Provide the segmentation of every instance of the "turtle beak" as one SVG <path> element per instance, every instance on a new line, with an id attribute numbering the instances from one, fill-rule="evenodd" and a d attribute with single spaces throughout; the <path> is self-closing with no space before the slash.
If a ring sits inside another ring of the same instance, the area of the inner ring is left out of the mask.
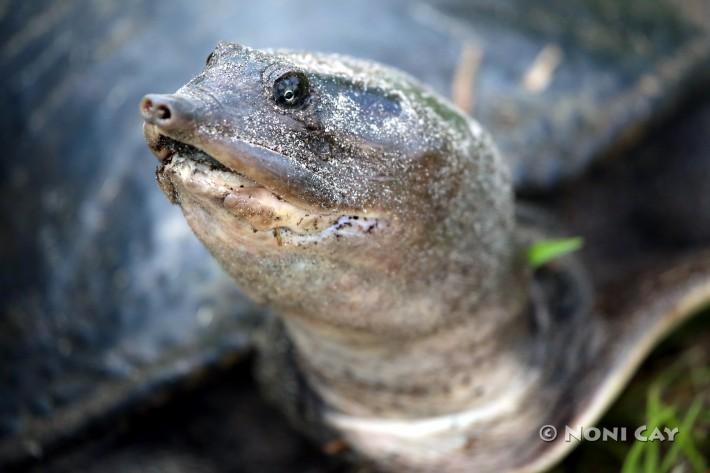
<path id="1" fill-rule="evenodd" d="M 171 94 L 148 94 L 140 101 L 140 112 L 144 120 L 144 136 L 149 148 L 159 161 L 164 161 L 175 153 L 174 146 L 171 146 L 169 136 L 179 139 L 191 135 L 196 127 L 197 106 L 187 98 Z"/>

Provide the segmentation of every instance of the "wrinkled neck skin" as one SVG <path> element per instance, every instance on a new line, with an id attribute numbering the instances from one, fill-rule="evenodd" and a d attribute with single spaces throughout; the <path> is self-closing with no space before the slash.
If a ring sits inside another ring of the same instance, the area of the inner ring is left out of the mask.
<path id="1" fill-rule="evenodd" d="M 360 454 L 389 471 L 445 471 L 449 456 L 465 447 L 468 431 L 481 423 L 503 424 L 503 435 L 519 439 L 516 429 L 536 431 L 543 408 L 532 403 L 540 374 L 531 354 L 538 342 L 529 336 L 529 275 L 519 260 L 520 251 L 514 227 L 512 193 L 506 173 L 493 148 L 485 147 L 485 155 L 502 173 L 498 176 L 490 174 L 485 184 L 496 198 L 482 198 L 476 185 L 459 185 L 459 194 L 451 194 L 445 217 L 433 221 L 417 212 L 398 215 L 376 210 L 349 222 L 354 225 L 338 231 L 338 223 L 315 235 L 319 244 L 297 245 L 293 236 L 268 229 L 259 231 L 224 209 L 224 200 L 206 200 L 174 178 L 168 188 L 180 204 L 190 226 L 247 295 L 280 316 L 294 349 L 292 362 L 281 366 L 294 366 L 321 403 L 321 421 Z M 278 392 L 289 373 L 276 374 L 267 389 Z M 287 412 L 293 412 L 297 399 L 287 396 L 279 398 Z M 376 219 L 377 227 L 358 232 L 357 223 Z M 159 175 L 181 171 L 177 157 Z M 489 454 L 494 470 L 504 463 L 499 452 Z M 325 222 L 342 221 L 343 216 L 331 216 Z M 353 233 L 332 236 L 347 229 Z M 262 349 L 271 350 L 268 339 Z M 390 464 L 390 458 L 399 458 L 398 463 Z M 478 147 L 469 152 L 482 153 Z"/>
<path id="2" fill-rule="evenodd" d="M 519 320 L 528 304 L 528 275 L 520 263 L 513 218 L 512 191 L 505 171 L 494 149 L 469 149 L 490 161 L 484 166 L 501 169 L 500 174 L 491 173 L 481 185 L 492 194 L 484 197 L 473 185 L 462 184 L 448 196 L 444 214 L 421 215 L 422 206 L 399 214 L 373 209 L 353 220 L 347 213 L 329 213 L 320 225 L 329 226 L 305 244 L 287 231 L 267 229 L 257 231 L 224 209 L 224 202 L 205 202 L 178 183 L 172 185 L 191 228 L 250 298 L 270 308 L 281 317 L 296 351 L 296 363 L 316 393 L 333 412 L 356 416 L 397 419 L 437 416 L 485 404 L 519 390 L 520 384 L 530 379 L 525 360 L 526 341 Z M 462 173 L 461 180 L 473 179 L 479 164 Z M 462 163 L 479 161 L 461 155 Z"/>
<path id="3" fill-rule="evenodd" d="M 190 181 L 164 177 L 183 170 L 177 157 L 158 174 L 180 204 L 191 228 L 247 295 L 281 317 L 293 349 L 293 365 L 322 403 L 322 421 L 361 454 L 386 467 L 393 454 L 407 460 L 393 471 L 437 471 L 443 460 L 466 444 L 466 431 L 480 422 L 510 421 L 503 428 L 514 439 L 516 428 L 535 431 L 540 414 L 531 402 L 540 373 L 531 353 L 538 344 L 529 334 L 530 275 L 520 260 L 521 251 L 514 222 L 512 188 L 502 161 L 488 141 L 482 141 L 455 158 L 461 162 L 460 184 L 451 189 L 433 182 L 429 186 L 449 191 L 440 212 L 422 205 L 400 213 L 380 209 L 354 211 L 358 219 L 328 211 L 322 223 L 326 229 L 305 238 L 281 229 L 257 229 L 225 208 L 225 199 L 204 199 Z M 519 422 L 516 412 L 522 409 L 532 418 Z M 295 398 L 281 398 L 290 412 Z M 491 171 L 479 179 L 481 165 Z M 351 226 L 339 229 L 345 217 Z M 464 422 L 458 430 L 450 428 L 456 422 Z M 268 383 L 281 383 L 279 375 Z M 271 350 L 268 339 L 263 350 Z"/>

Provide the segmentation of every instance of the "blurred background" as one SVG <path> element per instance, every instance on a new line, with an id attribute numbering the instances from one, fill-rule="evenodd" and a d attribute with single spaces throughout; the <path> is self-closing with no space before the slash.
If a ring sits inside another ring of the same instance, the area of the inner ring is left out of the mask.
<path id="1" fill-rule="evenodd" d="M 254 47 L 300 49 L 343 53 L 376 60 L 407 71 L 481 120 L 511 162 L 521 197 L 548 209 L 591 243 L 587 257 L 598 286 L 621 281 L 629 268 L 710 244 L 710 35 L 710 3 L 705 0 L 559 0 L 321 1 L 311 0 L 209 1 L 0 0 L 0 135 L 3 146 L 0 177 L 0 471 L 234 471 L 257 472 L 344 471 L 349 468 L 292 432 L 272 409 L 261 402 L 250 376 L 249 335 L 259 323 L 260 310 L 247 302 L 188 229 L 178 209 L 168 203 L 154 181 L 155 160 L 144 144 L 137 102 L 147 92 L 172 92 L 196 74 L 219 39 Z M 698 400 L 703 406 L 693 425 L 694 441 L 674 462 L 690 471 L 707 462 L 710 421 L 710 329 L 703 316 L 659 348 L 605 422 L 632 425 L 648 422 L 647 397 L 658 390 L 680 419 Z M 644 446 L 585 444 L 558 471 L 616 471 Z"/>

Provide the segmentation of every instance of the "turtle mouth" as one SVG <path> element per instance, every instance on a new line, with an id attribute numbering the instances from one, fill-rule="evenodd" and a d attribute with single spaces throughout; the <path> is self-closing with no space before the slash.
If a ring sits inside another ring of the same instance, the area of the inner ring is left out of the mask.
<path id="1" fill-rule="evenodd" d="M 207 153 L 192 145 L 184 142 L 179 141 L 161 132 L 158 126 L 149 123 L 145 123 L 143 129 L 146 142 L 150 150 L 154 154 L 161 164 L 161 168 L 169 164 L 175 156 L 181 156 L 197 163 L 201 163 L 212 169 L 232 173 L 245 180 L 249 180 L 248 178 L 237 171 L 229 168 Z"/>
<path id="2" fill-rule="evenodd" d="M 273 240 L 280 246 L 290 244 L 300 246 L 319 243 L 331 239 L 338 240 L 344 237 L 367 236 L 380 232 L 385 226 L 384 221 L 376 214 L 353 211 L 325 210 L 273 190 L 234 168 L 223 163 L 224 159 L 218 159 L 199 148 L 166 135 L 156 125 L 147 123 L 143 127 L 148 146 L 160 162 L 157 172 L 158 181 L 163 191 L 171 202 L 178 204 L 187 212 L 191 211 L 188 207 L 199 206 L 203 213 L 211 214 L 217 220 L 228 221 L 250 239 Z"/>

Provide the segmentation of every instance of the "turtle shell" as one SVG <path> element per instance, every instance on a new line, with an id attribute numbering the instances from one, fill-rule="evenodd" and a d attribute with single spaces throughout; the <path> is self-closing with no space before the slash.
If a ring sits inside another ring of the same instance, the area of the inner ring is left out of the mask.
<path id="1" fill-rule="evenodd" d="M 582 172 L 591 160 L 617 149 L 700 84 L 708 65 L 710 15 L 702 1 L 588 0 L 582 2 L 449 0 L 421 4 L 400 0 L 300 1 L 296 4 L 272 0 L 245 3 L 233 2 L 67 0 L 22 2 L 0 11 L 0 66 L 5 82 L 0 94 L 4 173 L 0 173 L 0 261 L 0 465 L 32 456 L 106 418 L 159 393 L 169 393 L 178 382 L 247 352 L 262 314 L 242 296 L 189 231 L 176 207 L 171 207 L 152 180 L 152 165 L 142 137 L 136 105 L 146 90 L 174 90 L 196 72 L 219 39 L 255 46 L 333 51 L 376 60 L 404 69 L 446 96 L 452 95 L 489 129 L 512 164 L 520 190 L 543 189 Z"/>

